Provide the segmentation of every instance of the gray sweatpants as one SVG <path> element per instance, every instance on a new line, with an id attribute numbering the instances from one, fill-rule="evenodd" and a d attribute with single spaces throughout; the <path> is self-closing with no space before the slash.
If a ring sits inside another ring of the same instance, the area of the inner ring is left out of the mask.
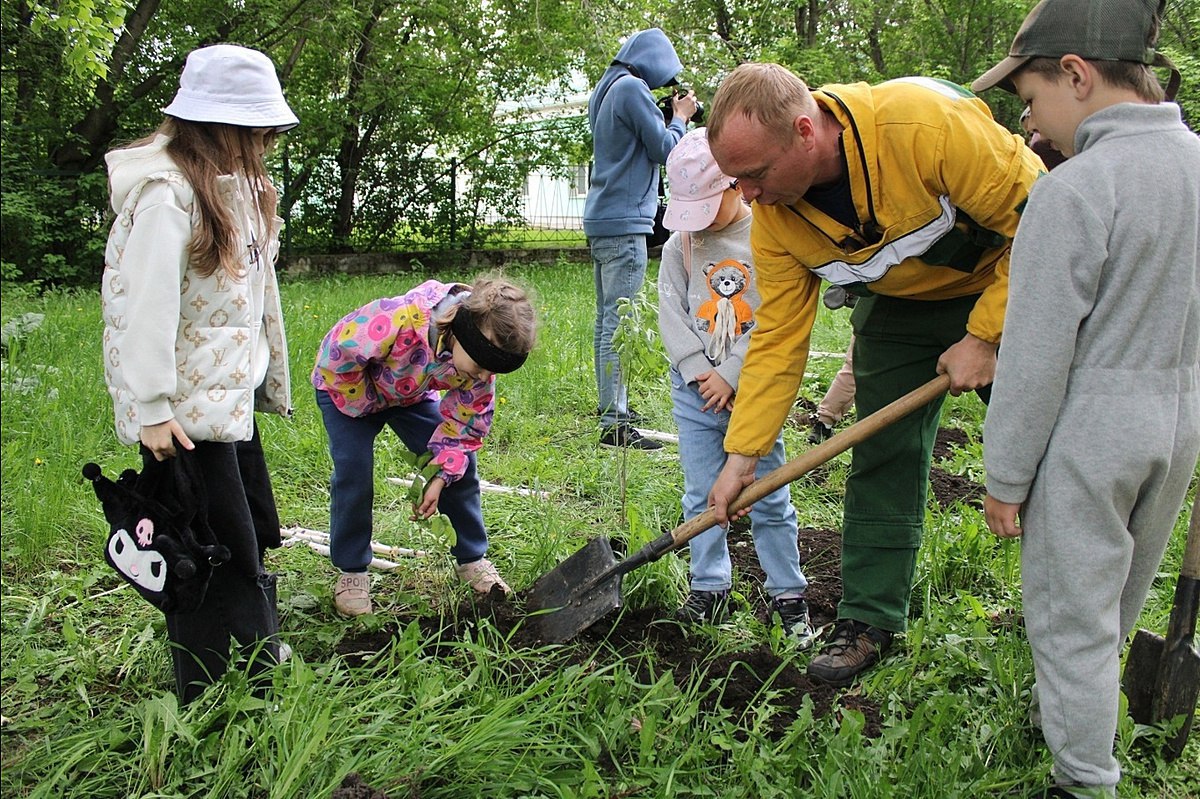
<path id="1" fill-rule="evenodd" d="M 1136 622 L 1176 521 L 1200 452 L 1200 394 L 1193 382 L 1189 388 L 1141 386 L 1134 397 L 1116 395 L 1113 383 L 1081 379 L 1072 385 L 1021 515 L 1023 599 L 1027 633 L 1033 652 L 1043 735 L 1053 756 L 1056 782 L 1116 787 L 1121 773 L 1112 752 L 1119 710 L 1119 654 Z"/>

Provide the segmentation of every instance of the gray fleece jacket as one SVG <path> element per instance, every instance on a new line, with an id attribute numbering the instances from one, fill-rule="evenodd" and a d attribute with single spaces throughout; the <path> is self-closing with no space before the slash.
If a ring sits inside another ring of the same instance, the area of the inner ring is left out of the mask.
<path id="1" fill-rule="evenodd" d="M 1085 473 L 1090 463 L 1123 464 L 1131 456 L 1121 442 L 1130 425 L 1173 412 L 1179 395 L 1197 391 L 1200 384 L 1200 139 L 1182 124 L 1178 105 L 1117 104 L 1084 119 L 1075 134 L 1076 155 L 1036 182 L 1013 244 L 1009 296 L 996 376 L 984 429 L 984 454 L 988 492 L 1005 503 L 1025 502 L 1034 479 L 1078 481 L 1083 473 L 1039 474 L 1039 467 L 1054 440 Z M 1197 429 L 1200 419 L 1179 419 Z"/>
<path id="2" fill-rule="evenodd" d="M 755 320 L 753 314 L 761 303 L 753 273 L 749 238 L 752 214 L 719 231 L 691 233 L 691 270 L 685 267 L 683 234 L 675 232 L 664 246 L 658 280 L 660 333 L 671 363 L 688 384 L 700 374 L 713 368 L 735 390 Z"/>

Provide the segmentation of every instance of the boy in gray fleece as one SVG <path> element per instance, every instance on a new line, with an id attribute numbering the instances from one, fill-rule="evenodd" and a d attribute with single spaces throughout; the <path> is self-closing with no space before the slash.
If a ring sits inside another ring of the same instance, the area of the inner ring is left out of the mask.
<path id="1" fill-rule="evenodd" d="M 1158 0 L 1043 0 L 1024 21 L 1007 58 L 972 84 L 976 92 L 997 85 L 1017 94 L 1031 108 L 1030 125 L 1069 159 L 1035 184 L 1014 242 L 1005 329 L 984 434 L 987 524 L 1001 538 L 1021 537 L 1024 615 L 1035 668 L 1035 723 L 1039 723 L 1054 760 L 1052 796 L 1114 797 L 1121 770 L 1112 752 L 1119 711 L 1119 659 L 1124 640 L 1134 627 L 1180 511 L 1200 450 L 1200 140 L 1182 124 L 1179 107 L 1168 102 L 1150 66 L 1171 66 L 1154 51 L 1162 5 Z M 1173 67 L 1169 96 L 1179 82 Z"/>

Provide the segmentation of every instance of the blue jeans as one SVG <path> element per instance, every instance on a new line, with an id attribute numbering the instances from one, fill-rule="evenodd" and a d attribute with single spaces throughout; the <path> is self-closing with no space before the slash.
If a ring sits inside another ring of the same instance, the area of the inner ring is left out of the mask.
<path id="1" fill-rule="evenodd" d="M 316 389 L 317 401 L 328 437 L 333 469 L 331 480 L 330 547 L 333 565 L 344 572 L 364 572 L 371 561 L 372 513 L 374 489 L 374 441 L 385 425 L 392 428 L 409 451 L 420 455 L 427 451 L 429 439 L 442 420 L 437 402 L 425 401 L 412 406 L 394 407 L 360 417 L 347 416 L 339 411 L 326 391 Z M 444 488 L 439 499 L 438 510 L 449 518 L 456 533 L 456 542 L 450 551 L 460 565 L 481 559 L 487 553 L 488 541 L 483 522 L 475 453 L 468 453 L 468 467 L 462 477 Z"/>
<path id="2" fill-rule="evenodd" d="M 628 421 L 628 404 L 626 387 L 622 380 L 619 359 L 611 343 L 619 320 L 617 303 L 619 298 L 633 298 L 644 283 L 647 264 L 646 238 L 644 234 L 630 234 L 621 236 L 595 237 L 590 238 L 590 249 L 593 261 L 596 303 L 596 314 L 594 330 L 594 363 L 602 428 Z"/>
<path id="3" fill-rule="evenodd" d="M 707 496 L 726 460 L 723 444 L 730 418 L 729 410 L 700 412 L 705 402 L 695 385 L 685 385 L 679 371 L 671 369 L 673 413 L 678 428 L 680 461 L 684 472 L 684 494 L 682 502 L 685 517 L 691 519 L 707 509 Z M 766 575 L 765 589 L 771 597 L 803 595 L 808 585 L 800 567 L 797 534 L 797 513 L 792 505 L 788 486 L 783 486 L 755 503 L 750 515 L 754 542 L 759 561 Z M 732 570 L 725 530 L 714 526 L 689 541 L 691 560 L 691 586 L 693 590 L 716 591 L 732 588 Z M 770 453 L 759 460 L 756 475 L 761 477 L 785 462 L 782 433 Z"/>

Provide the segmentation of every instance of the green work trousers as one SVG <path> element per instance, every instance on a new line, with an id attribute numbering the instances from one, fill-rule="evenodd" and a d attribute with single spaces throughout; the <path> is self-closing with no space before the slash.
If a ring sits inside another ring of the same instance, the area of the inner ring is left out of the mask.
<path id="1" fill-rule="evenodd" d="M 857 620 L 887 631 L 901 632 L 906 629 L 910 597 L 924 525 L 930 464 L 944 398 L 939 398 L 854 447 L 844 503 L 842 562 L 843 597 L 839 607 L 839 618 Z M 935 377 L 938 357 L 966 334 L 966 320 L 979 295 L 939 301 L 918 301 L 874 295 L 861 298 L 853 309 L 855 401 L 859 418 L 864 418 Z"/>

